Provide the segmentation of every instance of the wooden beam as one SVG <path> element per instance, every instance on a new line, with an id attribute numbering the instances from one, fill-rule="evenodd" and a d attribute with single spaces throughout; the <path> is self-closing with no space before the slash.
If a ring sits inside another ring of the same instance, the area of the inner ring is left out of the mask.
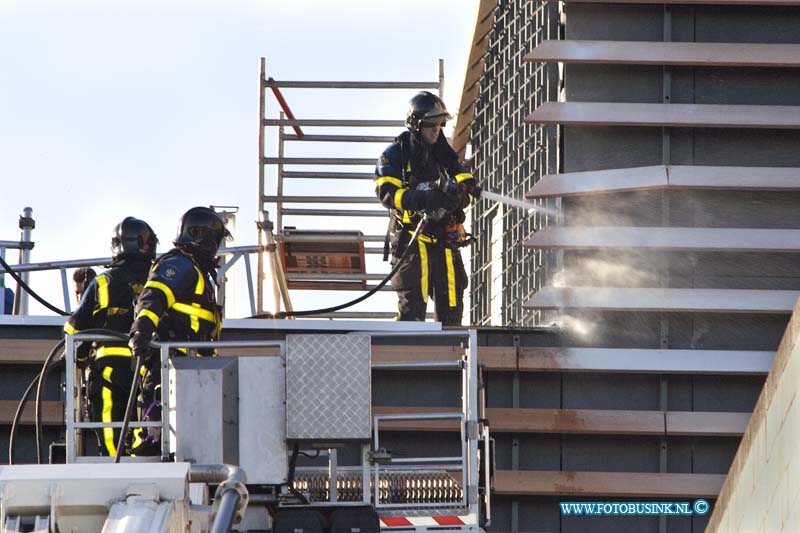
<path id="1" fill-rule="evenodd" d="M 546 102 L 525 118 L 525 123 L 603 126 L 627 126 L 733 128 L 790 129 L 800 129 L 800 106 L 743 105 L 677 104 L 639 103 L 582 102 Z"/>
<path id="2" fill-rule="evenodd" d="M 793 6 L 800 5 L 800 0 L 665 0 L 566 0 L 562 0 L 568 3 L 607 4 L 656 4 L 661 5 L 665 4 L 670 5 L 725 5 L 748 6 Z"/>
<path id="3" fill-rule="evenodd" d="M 525 61 L 534 62 L 554 62 L 600 64 L 680 65 L 699 66 L 764 67 L 800 67 L 800 44 L 724 43 L 692 42 L 565 40 L 545 40 L 524 57 Z"/>
<path id="4" fill-rule="evenodd" d="M 668 435 L 679 436 L 737 437 L 742 437 L 747 427 L 751 413 L 720 412 L 666 412 L 666 430 Z"/>
<path id="5" fill-rule="evenodd" d="M 633 435 L 665 435 L 664 412 L 654 411 L 593 410 L 583 409 L 537 409 L 487 408 L 486 413 L 490 423 L 490 431 L 500 433 L 541 433 L 574 434 Z"/>
<path id="6" fill-rule="evenodd" d="M 782 290 L 708 289 L 686 289 L 583 287 L 566 288 L 560 287 L 545 287 L 536 293 L 523 307 L 541 309 L 559 309 L 574 308 L 599 311 L 636 311 L 659 312 L 779 314 L 790 314 L 800 295 L 800 291 Z"/>
<path id="7" fill-rule="evenodd" d="M 372 363 L 398 363 L 440 361 L 456 361 L 462 359 L 466 352 L 463 348 L 451 346 L 387 345 L 372 345 Z M 516 370 L 516 347 L 494 346 L 490 347 L 484 346 L 478 346 L 478 362 L 488 370 Z"/>
<path id="8" fill-rule="evenodd" d="M 41 364 L 59 340 L 43 339 L 6 339 L 0 339 L 0 361 L 4 364 Z"/>
<path id="9" fill-rule="evenodd" d="M 533 248 L 548 248 L 585 250 L 590 249 L 629 249 L 652 250 L 667 252 L 756 252 L 777 253 L 800 252 L 800 230 L 788 229 L 664 227 L 613 227 L 549 226 L 538 231 L 523 245 Z"/>
<path id="10" fill-rule="evenodd" d="M 42 401 L 42 423 L 45 425 L 55 425 L 59 426 L 64 424 L 64 404 L 59 401 Z M 0 400 L 0 424 L 7 425 L 11 424 L 19 402 L 15 400 Z M 24 425 L 30 425 L 34 424 L 35 403 L 32 397 L 27 403 L 21 417 L 20 423 Z"/>
<path id="11" fill-rule="evenodd" d="M 718 437 L 737 437 L 744 433 L 750 413 L 711 412 L 673 412 L 633 410 L 554 409 L 507 408 L 486 408 L 486 415 L 492 433 L 539 434 L 624 435 L 659 435 Z M 386 431 L 452 432 L 460 430 L 458 420 L 404 420 L 400 421 L 382 421 L 379 429 Z M 372 414 L 422 414 L 448 412 L 459 412 L 459 407 L 423 407 L 373 406 Z"/>
<path id="12" fill-rule="evenodd" d="M 800 168 L 792 167 L 736 167 L 673 165 L 669 166 L 652 166 L 555 174 L 543 176 L 525 196 L 529 199 L 560 197 L 660 189 L 740 190 L 784 191 L 800 190 Z"/>
<path id="13" fill-rule="evenodd" d="M 452 146 L 462 160 L 465 156 L 465 150 L 471 136 L 470 128 L 475 115 L 475 108 L 474 103 L 478 95 L 478 89 L 481 77 L 483 73 L 484 61 L 488 48 L 489 40 L 486 36 L 491 32 L 494 22 L 494 14 L 497 4 L 497 0 L 480 0 L 476 12 L 476 19 L 471 43 L 460 101 L 456 115 L 452 138 Z"/>
<path id="14" fill-rule="evenodd" d="M 774 353 L 767 351 L 650 349 L 584 348 L 540 348 L 527 347 L 520 348 L 519 367 L 520 372 L 582 372 L 605 373 L 682 374 L 715 375 L 766 375 L 769 371 Z"/>
<path id="15" fill-rule="evenodd" d="M 640 499 L 647 498 L 715 498 L 718 494 L 726 475 L 706 474 L 619 472 L 532 471 L 517 471 L 501 470 L 495 472 L 494 495 L 528 496 L 627 497 Z"/>

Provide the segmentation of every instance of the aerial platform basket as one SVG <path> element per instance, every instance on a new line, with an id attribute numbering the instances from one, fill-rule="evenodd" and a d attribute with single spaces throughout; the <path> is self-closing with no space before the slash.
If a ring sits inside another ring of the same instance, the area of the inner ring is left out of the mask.
<path id="1" fill-rule="evenodd" d="M 299 230 L 287 227 L 277 238 L 281 263 L 287 278 L 288 289 L 323 289 L 366 290 L 366 278 L 364 235 L 359 231 Z"/>

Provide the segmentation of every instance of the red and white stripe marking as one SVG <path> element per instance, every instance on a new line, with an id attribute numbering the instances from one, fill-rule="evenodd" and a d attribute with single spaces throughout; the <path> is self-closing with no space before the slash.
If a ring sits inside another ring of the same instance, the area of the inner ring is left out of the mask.
<path id="1" fill-rule="evenodd" d="M 475 523 L 475 515 L 471 514 L 464 516 L 445 515 L 437 516 L 390 517 L 381 517 L 380 519 L 382 528 L 398 528 L 425 527 L 449 527 Z"/>

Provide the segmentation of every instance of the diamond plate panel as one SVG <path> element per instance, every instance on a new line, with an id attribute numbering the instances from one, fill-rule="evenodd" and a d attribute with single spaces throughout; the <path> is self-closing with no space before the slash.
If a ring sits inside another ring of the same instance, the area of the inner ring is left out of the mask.
<path id="1" fill-rule="evenodd" d="M 287 335 L 287 439 L 337 441 L 366 440 L 370 439 L 371 393 L 371 345 L 369 336 L 323 334 L 325 335 Z"/>

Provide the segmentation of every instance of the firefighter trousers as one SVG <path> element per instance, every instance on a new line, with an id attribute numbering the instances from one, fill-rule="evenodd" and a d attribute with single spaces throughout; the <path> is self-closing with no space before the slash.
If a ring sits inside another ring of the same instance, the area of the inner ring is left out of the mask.
<path id="1" fill-rule="evenodd" d="M 461 325 L 463 310 L 463 294 L 468 284 L 468 280 L 459 250 L 443 246 L 420 234 L 419 239 L 414 243 L 402 265 L 392 278 L 392 286 L 398 296 L 398 321 L 425 321 L 428 297 L 434 299 L 436 320 L 447 326 Z M 396 253 L 391 264 L 396 265 L 400 255 Z"/>
<path id="2" fill-rule="evenodd" d="M 108 355 L 99 359 L 94 360 L 90 365 L 87 381 L 87 401 L 90 420 L 94 422 L 121 422 L 124 418 L 127 402 L 132 384 L 133 376 L 130 357 Z M 120 430 L 108 427 L 96 430 L 101 455 L 115 456 Z"/>

